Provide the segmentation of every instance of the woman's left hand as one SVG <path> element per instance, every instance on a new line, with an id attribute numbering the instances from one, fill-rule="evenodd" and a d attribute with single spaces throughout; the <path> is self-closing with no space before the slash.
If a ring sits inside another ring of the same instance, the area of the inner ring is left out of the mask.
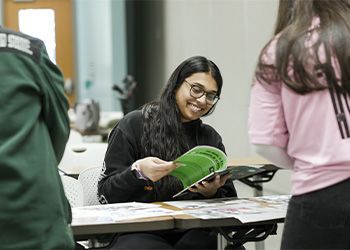
<path id="1" fill-rule="evenodd" d="M 222 176 L 218 175 L 211 181 L 210 182 L 206 181 L 203 181 L 199 183 L 194 187 L 189 188 L 189 191 L 199 193 L 203 195 L 204 197 L 209 198 L 213 197 L 216 193 L 219 188 L 225 184 L 227 180 L 232 176 L 228 174 Z"/>

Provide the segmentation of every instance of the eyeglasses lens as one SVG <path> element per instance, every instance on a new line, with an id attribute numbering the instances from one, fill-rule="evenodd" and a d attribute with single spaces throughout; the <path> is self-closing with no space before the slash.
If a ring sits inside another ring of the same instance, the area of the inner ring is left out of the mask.
<path id="1" fill-rule="evenodd" d="M 206 97 L 206 102 L 209 104 L 213 104 L 218 100 L 218 96 L 217 98 L 216 94 L 210 93 L 205 92 L 202 88 L 198 87 L 199 86 L 192 85 L 190 90 L 191 96 L 193 96 L 195 98 L 199 98 L 203 96 L 205 93 Z"/>

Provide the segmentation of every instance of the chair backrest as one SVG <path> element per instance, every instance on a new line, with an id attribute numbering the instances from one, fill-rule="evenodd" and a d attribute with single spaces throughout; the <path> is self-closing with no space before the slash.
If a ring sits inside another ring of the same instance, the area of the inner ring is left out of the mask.
<path id="1" fill-rule="evenodd" d="M 84 206 L 95 205 L 96 205 L 100 204 L 98 200 L 97 191 L 98 180 L 102 170 L 102 166 L 97 166 L 99 167 L 91 167 L 84 170 L 80 173 L 78 177 L 78 181 L 82 184 L 84 196 Z"/>
<path id="2" fill-rule="evenodd" d="M 78 144 L 67 144 L 64 154 L 61 161 L 58 166 L 58 167 L 66 173 L 73 175 L 79 175 L 81 171 L 90 167 L 99 166 L 103 164 L 104 157 L 107 149 L 108 143 L 80 143 Z"/>
<path id="3" fill-rule="evenodd" d="M 83 192 L 83 188 L 81 183 L 76 179 L 72 177 L 64 175 L 61 175 L 61 178 L 65 193 L 66 196 L 72 207 L 76 207 L 83 206 L 84 204 L 83 196 L 84 196 Z"/>

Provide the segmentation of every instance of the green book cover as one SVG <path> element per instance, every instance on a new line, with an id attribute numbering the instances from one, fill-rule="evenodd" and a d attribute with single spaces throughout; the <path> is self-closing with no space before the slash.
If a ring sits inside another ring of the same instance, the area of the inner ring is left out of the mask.
<path id="1" fill-rule="evenodd" d="M 217 173 L 225 170 L 227 165 L 227 158 L 225 153 L 219 149 L 211 146 L 196 146 L 179 157 L 173 161 L 179 166 L 169 174 L 176 177 L 181 181 L 183 185 L 184 189 L 175 195 L 173 196 L 175 197 L 186 191 L 190 187 L 197 183 L 202 181 L 211 179 Z"/>
<path id="2" fill-rule="evenodd" d="M 219 149 L 211 146 L 196 146 L 173 161 L 179 166 L 169 174 L 176 177 L 183 183 L 183 189 L 172 197 L 175 197 L 185 192 L 192 186 L 203 181 L 210 181 L 217 175 L 223 175 L 230 174 L 232 180 L 243 179 L 262 173 L 266 170 L 260 166 L 250 165 L 241 165 L 227 166 L 227 157 L 225 153 Z"/>

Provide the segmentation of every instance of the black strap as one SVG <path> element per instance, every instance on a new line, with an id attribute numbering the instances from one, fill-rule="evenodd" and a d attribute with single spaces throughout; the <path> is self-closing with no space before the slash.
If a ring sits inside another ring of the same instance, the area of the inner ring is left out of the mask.
<path id="1" fill-rule="evenodd" d="M 343 105 L 343 100 L 345 100 L 348 111 L 350 112 L 350 110 L 349 105 L 347 100 L 347 96 L 340 87 L 336 81 L 336 76 L 335 78 L 334 72 L 331 71 L 331 65 L 324 64 L 320 67 L 324 69 L 324 73 L 326 77 L 327 83 L 329 87 L 329 91 L 331 98 L 336 118 L 341 136 L 342 139 L 350 138 L 350 131 L 347 120 L 345 115 L 345 111 Z"/>

